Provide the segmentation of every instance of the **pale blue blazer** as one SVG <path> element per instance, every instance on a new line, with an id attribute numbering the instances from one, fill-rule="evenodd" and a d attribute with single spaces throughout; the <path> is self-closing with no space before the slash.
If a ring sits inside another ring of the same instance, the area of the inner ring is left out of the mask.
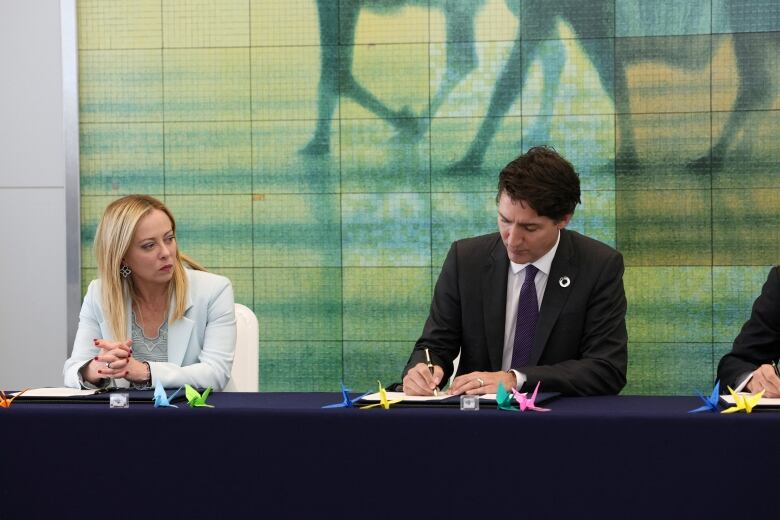
<path id="1" fill-rule="evenodd" d="M 153 385 L 159 381 L 167 388 L 177 388 L 185 384 L 202 388 L 211 387 L 215 390 L 221 390 L 229 380 L 233 361 L 236 337 L 236 326 L 233 289 L 228 278 L 205 272 L 185 269 L 189 284 L 186 308 L 183 318 L 168 324 L 168 362 L 149 362 Z M 93 344 L 93 338 L 109 338 L 108 324 L 105 320 L 102 308 L 100 280 L 93 280 L 90 284 L 81 309 L 79 324 L 71 356 L 65 363 L 63 373 L 65 386 L 80 388 L 78 372 L 81 367 L 100 352 Z M 129 387 L 129 382 L 123 379 L 116 379 L 116 385 L 122 387 Z M 128 329 L 132 318 L 128 315 Z M 125 303 L 130 308 L 129 297 Z"/>

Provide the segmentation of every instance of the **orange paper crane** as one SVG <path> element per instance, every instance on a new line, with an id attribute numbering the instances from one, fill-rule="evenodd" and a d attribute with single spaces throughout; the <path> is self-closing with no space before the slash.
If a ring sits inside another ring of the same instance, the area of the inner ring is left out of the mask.
<path id="1" fill-rule="evenodd" d="M 27 390 L 25 389 L 15 395 L 9 400 L 6 395 L 3 391 L 0 391 L 0 408 L 10 408 L 14 400 L 21 395 Z"/>

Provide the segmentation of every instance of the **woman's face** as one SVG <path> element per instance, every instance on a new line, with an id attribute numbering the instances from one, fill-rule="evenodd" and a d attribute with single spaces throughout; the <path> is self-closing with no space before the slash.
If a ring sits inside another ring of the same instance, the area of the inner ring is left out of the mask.
<path id="1" fill-rule="evenodd" d="M 134 283 L 167 284 L 173 276 L 173 266 L 176 255 L 177 247 L 171 221 L 163 211 L 154 209 L 139 221 L 129 248 L 123 260 L 126 265 L 131 268 Z"/>

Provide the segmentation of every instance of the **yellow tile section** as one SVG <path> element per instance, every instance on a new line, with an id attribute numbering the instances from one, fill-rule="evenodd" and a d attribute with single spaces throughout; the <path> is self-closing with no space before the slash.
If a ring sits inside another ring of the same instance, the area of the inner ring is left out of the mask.
<path id="1" fill-rule="evenodd" d="M 213 49 L 165 49 L 164 54 L 165 80 L 165 112 L 166 120 L 173 121 L 225 121 L 250 120 L 250 61 L 248 48 L 217 48 Z"/>
<path id="2" fill-rule="evenodd" d="M 428 41 L 428 10 L 419 6 L 402 6 L 403 2 L 359 2 L 363 5 L 357 19 L 357 24 L 355 28 L 355 44 L 400 43 L 416 43 Z M 342 20 L 341 31 L 347 30 L 343 21 L 344 17 L 342 12 Z"/>
<path id="3" fill-rule="evenodd" d="M 166 48 L 232 47 L 249 45 L 249 0 L 166 0 L 162 3 L 164 44 Z"/>
<path id="4" fill-rule="evenodd" d="M 162 32 L 160 0 L 142 0 L 111 2 L 103 0 L 79 0 L 77 12 L 79 50 L 96 49 L 137 49 L 160 48 L 162 44 Z"/>
<path id="5" fill-rule="evenodd" d="M 143 122 L 162 121 L 163 116 L 162 111 L 162 58 L 160 49 L 142 50 L 79 51 L 79 88 L 80 122 L 84 123 L 107 122 Z"/>
<path id="6" fill-rule="evenodd" d="M 315 46 L 320 44 L 319 19 L 315 0 L 251 0 L 251 24 L 252 46 Z M 333 4 L 338 4 L 338 0 L 332 0 Z"/>

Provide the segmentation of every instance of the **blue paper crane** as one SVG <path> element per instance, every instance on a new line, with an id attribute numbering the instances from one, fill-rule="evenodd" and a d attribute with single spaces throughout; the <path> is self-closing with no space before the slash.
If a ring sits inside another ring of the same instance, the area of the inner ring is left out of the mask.
<path id="1" fill-rule="evenodd" d="M 356 402 L 367 395 L 368 395 L 368 392 L 352 400 L 349 395 L 350 390 L 341 382 L 341 391 L 343 396 L 343 400 L 341 403 L 337 403 L 323 406 L 322 408 L 345 408 L 356 407 Z"/>
<path id="2" fill-rule="evenodd" d="M 159 381 L 155 384 L 154 397 L 154 406 L 159 408 L 160 407 L 173 407 L 178 408 L 178 406 L 171 404 L 171 403 L 183 388 L 182 386 L 169 396 L 166 395 L 165 389 Z"/>
<path id="3" fill-rule="evenodd" d="M 706 411 L 714 412 L 718 412 L 718 406 L 720 391 L 719 381 L 716 381 L 715 385 L 709 397 L 706 397 L 697 391 L 697 393 L 704 403 L 704 405 L 697 408 L 689 411 L 689 413 L 694 413 Z"/>

